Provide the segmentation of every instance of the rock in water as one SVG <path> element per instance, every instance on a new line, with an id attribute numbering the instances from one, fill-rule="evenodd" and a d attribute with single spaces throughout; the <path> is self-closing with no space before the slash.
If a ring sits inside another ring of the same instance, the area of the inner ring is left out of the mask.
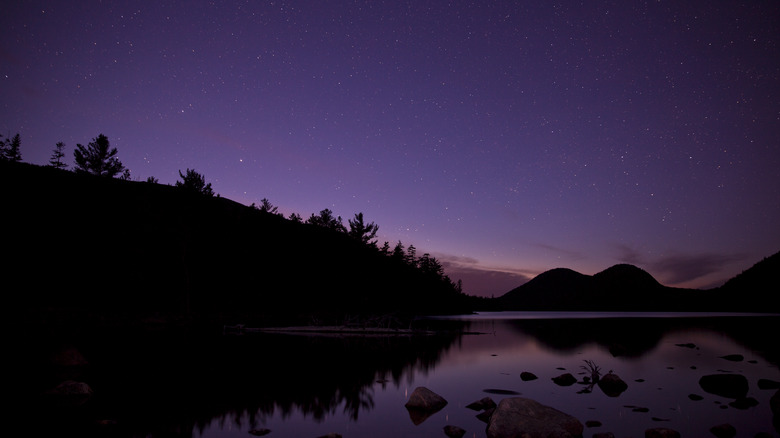
<path id="1" fill-rule="evenodd" d="M 489 397 L 485 397 L 477 401 L 473 402 L 466 406 L 468 408 L 473 410 L 480 411 L 496 407 L 496 403 Z"/>
<path id="2" fill-rule="evenodd" d="M 448 437 L 455 438 L 461 438 L 465 435 L 466 431 L 463 429 L 459 427 L 451 425 L 448 425 L 444 427 L 444 432 Z"/>
<path id="3" fill-rule="evenodd" d="M 425 387 L 417 387 L 410 396 L 405 406 L 409 412 L 410 417 L 415 425 L 420 424 L 431 415 L 437 412 L 447 405 L 447 402 L 444 398 Z"/>
<path id="4" fill-rule="evenodd" d="M 779 390 L 775 392 L 775 393 L 770 399 L 770 408 L 774 416 L 780 416 L 780 390 Z"/>
<path id="5" fill-rule="evenodd" d="M 665 428 L 652 428 L 645 431 L 645 438 L 680 438 L 681 436 L 679 432 L 673 429 Z"/>
<path id="6" fill-rule="evenodd" d="M 521 372 L 520 376 L 523 381 L 527 381 L 536 380 L 537 378 L 538 377 L 534 374 L 530 372 L 524 372 L 526 371 L 522 372 Z"/>
<path id="7" fill-rule="evenodd" d="M 560 386 L 570 386 L 576 383 L 576 379 L 571 373 L 565 373 L 558 376 L 552 378 L 553 382 Z"/>
<path id="8" fill-rule="evenodd" d="M 736 429 L 732 425 L 728 424 L 722 424 L 720 425 L 714 426 L 710 428 L 710 432 L 718 438 L 731 438 L 735 437 L 737 433 Z"/>
<path id="9" fill-rule="evenodd" d="M 584 428 L 583 424 L 572 416 L 527 398 L 515 397 L 502 399 L 490 418 L 487 429 L 487 438 L 503 438 L 527 436 L 532 437 L 577 437 L 581 436 Z"/>
<path id="10" fill-rule="evenodd" d="M 408 409 L 416 409 L 430 411 L 437 411 L 446 406 L 447 402 L 444 398 L 425 387 L 417 387 L 410 396 L 409 399 L 405 405 Z"/>
<path id="11" fill-rule="evenodd" d="M 699 384 L 704 391 L 713 394 L 728 398 L 739 399 L 745 397 L 748 391 L 748 382 L 745 376 L 738 374 L 714 374 L 712 375 L 706 375 L 700 378 Z"/>
<path id="12" fill-rule="evenodd" d="M 598 385 L 601 390 L 609 397 L 617 397 L 629 387 L 618 375 L 612 373 L 608 373 L 599 380 Z"/>

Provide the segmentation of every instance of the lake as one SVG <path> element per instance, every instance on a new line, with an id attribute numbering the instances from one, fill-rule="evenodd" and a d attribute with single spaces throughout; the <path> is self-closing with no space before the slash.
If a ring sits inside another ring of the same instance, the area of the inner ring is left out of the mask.
<path id="1" fill-rule="evenodd" d="M 437 335 L 372 335 L 263 333 L 203 338 L 195 336 L 133 336 L 86 340 L 78 347 L 91 365 L 77 377 L 89 382 L 95 394 L 89 405 L 90 428 L 98 418 L 102 432 L 122 430 L 122 436 L 251 437 L 251 433 L 271 437 L 318 437 L 334 432 L 346 437 L 445 437 L 443 426 L 454 425 L 466 430 L 466 437 L 484 437 L 486 424 L 466 405 L 488 396 L 497 403 L 505 397 L 526 397 L 570 414 L 588 425 L 582 436 L 611 431 L 616 437 L 643 436 L 647 428 L 666 427 L 680 431 L 683 437 L 713 436 L 710 427 L 728 422 L 737 429 L 737 436 L 751 437 L 761 432 L 778 437 L 778 420 L 773 418 L 768 404 L 779 378 L 778 315 L 566 313 L 535 313 L 501 312 L 422 320 L 417 325 L 440 329 Z M 749 406 L 735 406 L 732 399 L 706 392 L 698 383 L 702 376 L 722 373 L 743 374 L 749 382 Z M 420 422 L 403 407 L 414 388 L 424 386 L 448 400 L 446 407 Z M 588 361 L 619 376 L 629 387 L 615 397 L 582 383 Z M 551 379 L 569 372 L 579 381 L 569 386 L 558 385 Z M 521 372 L 534 373 L 536 380 L 522 380 Z"/>

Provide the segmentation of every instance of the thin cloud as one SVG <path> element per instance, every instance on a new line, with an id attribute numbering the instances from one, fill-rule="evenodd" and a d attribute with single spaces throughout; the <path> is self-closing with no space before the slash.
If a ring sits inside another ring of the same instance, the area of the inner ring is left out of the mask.
<path id="1" fill-rule="evenodd" d="M 704 253 L 692 254 L 678 253 L 654 258 L 645 256 L 634 248 L 628 245 L 621 244 L 616 246 L 619 254 L 618 258 L 621 262 L 635 265 L 649 270 L 653 275 L 657 275 L 663 278 L 665 283 L 672 285 L 685 283 L 705 277 L 720 272 L 730 264 L 744 259 L 743 255 L 712 253 Z"/>
<path id="2" fill-rule="evenodd" d="M 511 268 L 493 267 L 482 266 L 477 259 L 446 254 L 435 254 L 434 256 L 442 265 L 446 274 L 454 281 L 462 280 L 464 293 L 477 296 L 499 296 L 529 281 L 536 273 Z"/>
<path id="3" fill-rule="evenodd" d="M 736 261 L 743 260 L 742 256 L 729 255 L 725 254 L 706 253 L 704 254 L 685 255 L 683 254 L 663 257 L 651 263 L 652 268 L 656 271 L 663 273 L 668 282 L 672 284 L 682 283 L 698 279 L 721 271 L 729 264 Z"/>
<path id="4" fill-rule="evenodd" d="M 587 256 L 581 252 L 558 247 L 552 245 L 539 243 L 534 245 L 539 248 L 555 253 L 568 260 L 574 261 L 579 260 L 583 260 L 587 258 Z"/>

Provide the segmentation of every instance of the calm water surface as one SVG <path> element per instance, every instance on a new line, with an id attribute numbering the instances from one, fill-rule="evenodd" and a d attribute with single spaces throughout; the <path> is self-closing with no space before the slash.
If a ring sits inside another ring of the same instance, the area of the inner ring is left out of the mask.
<path id="1" fill-rule="evenodd" d="M 751 437 L 760 432 L 779 436 L 768 404 L 776 389 L 758 389 L 759 378 L 780 382 L 776 336 L 778 318 L 712 315 L 661 314 L 541 313 L 492 313 L 460 317 L 468 334 L 445 336 L 352 338 L 328 336 L 272 335 L 242 336 L 240 349 L 262 350 L 264 359 L 251 355 L 252 367 L 238 367 L 234 381 L 236 399 L 245 404 L 226 402 L 224 414 L 206 413 L 181 429 L 199 438 L 250 437 L 250 430 L 269 429 L 268 437 L 315 437 L 335 432 L 347 437 L 444 437 L 443 426 L 451 424 L 467 430 L 466 437 L 485 437 L 485 425 L 467 405 L 488 395 L 495 401 L 514 396 L 528 397 L 577 417 L 583 423 L 596 419 L 602 426 L 585 428 L 585 438 L 599 432 L 612 432 L 617 436 L 643 436 L 645 428 L 668 427 L 680 431 L 683 437 L 710 436 L 709 428 L 726 422 L 735 426 L 739 436 Z M 582 381 L 584 360 L 594 361 L 605 373 L 611 371 L 628 383 L 628 389 L 617 397 L 608 397 L 597 387 L 584 394 L 585 385 L 557 386 L 551 379 L 568 371 Z M 721 373 L 743 374 L 749 381 L 749 395 L 759 403 L 753 407 L 741 409 L 728 405 L 733 400 L 707 393 L 697 384 L 702 376 Z M 425 386 L 447 399 L 448 406 L 416 425 L 403 405 L 417 386 Z M 526 371 L 537 375 L 537 380 L 523 381 L 519 374 Z M 734 354 L 744 357 L 738 361 L 722 358 Z M 690 394 L 703 397 L 692 401 Z"/>

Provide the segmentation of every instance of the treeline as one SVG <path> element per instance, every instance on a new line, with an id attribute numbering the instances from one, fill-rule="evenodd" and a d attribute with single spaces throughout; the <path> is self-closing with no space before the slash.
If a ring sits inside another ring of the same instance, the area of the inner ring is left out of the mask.
<path id="1" fill-rule="evenodd" d="M 3 166 L 4 183 L 15 187 L 3 201 L 9 212 L 6 227 L 20 231 L 7 241 L 7 251 L 19 251 L 8 272 L 28 277 L 25 287 L 33 288 L 57 307 L 69 306 L 182 315 L 204 315 L 226 321 L 296 317 L 342 319 L 360 315 L 443 313 L 462 311 L 466 298 L 459 282 L 453 282 L 444 272 L 441 262 L 427 253 L 419 256 L 414 245 L 377 243 L 378 226 L 358 213 L 346 223 L 327 208 L 305 220 L 293 213 L 286 219 L 266 198 L 258 205 L 244 206 L 218 196 L 200 173 L 188 168 L 174 186 L 159 184 L 157 180 L 133 181 L 102 133 L 86 146 L 79 145 L 74 154 L 75 172 L 61 172 L 66 166 L 51 164 L 44 166 Z M 52 230 L 65 230 L 63 238 L 51 239 Z M 61 163 L 64 154 L 59 143 L 54 157 Z M 22 292 L 18 302 L 37 305 L 37 300 L 28 301 Z M 11 161 L 5 153 L 8 143 L 3 141 L 3 161 Z"/>

